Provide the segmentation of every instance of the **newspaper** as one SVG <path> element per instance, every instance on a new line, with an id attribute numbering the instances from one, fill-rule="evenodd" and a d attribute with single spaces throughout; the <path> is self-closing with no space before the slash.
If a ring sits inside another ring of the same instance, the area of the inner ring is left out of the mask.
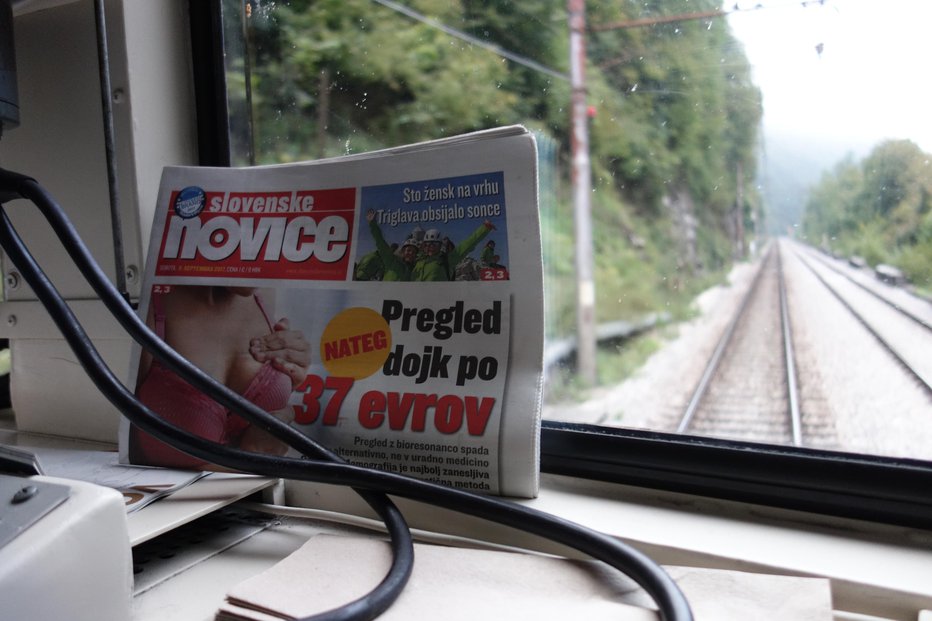
<path id="1" fill-rule="evenodd" d="M 163 497 L 168 496 L 210 474 L 206 472 L 176 471 L 161 468 L 135 467 L 119 464 L 116 451 L 58 448 L 20 444 L 14 448 L 0 444 L 0 448 L 12 449 L 30 454 L 40 467 L 40 474 L 54 477 L 84 481 L 115 489 L 122 494 L 127 513 L 132 513 Z"/>
<path id="2" fill-rule="evenodd" d="M 537 201 L 536 149 L 532 134 L 521 126 L 513 126 L 392 149 L 313 162 L 238 169 L 168 167 L 163 172 L 140 304 L 141 315 L 170 345 L 223 383 L 354 463 L 486 493 L 523 497 L 537 495 L 543 346 L 542 272 Z M 136 396 L 165 418 L 207 438 L 246 449 L 282 453 L 284 447 L 177 380 L 144 353 L 134 353 Z M 206 467 L 124 423 L 121 433 L 121 457 L 125 462 L 199 469 Z"/>

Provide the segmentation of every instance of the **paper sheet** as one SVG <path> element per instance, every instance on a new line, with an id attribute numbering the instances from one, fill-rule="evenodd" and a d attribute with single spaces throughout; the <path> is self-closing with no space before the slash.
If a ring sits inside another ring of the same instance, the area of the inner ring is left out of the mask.
<path id="1" fill-rule="evenodd" d="M 658 619 L 647 595 L 632 581 L 600 563 L 568 560 L 536 555 L 415 544 L 416 562 L 410 583 L 398 600 L 380 619 L 388 621 L 417 618 L 463 620 L 507 618 L 511 621 L 565 619 L 645 621 Z M 271 569 L 232 588 L 216 617 L 217 621 L 294 619 L 329 610 L 363 595 L 384 576 L 390 561 L 389 544 L 377 539 L 319 535 Z M 792 619 L 796 621 L 832 621 L 831 595 L 828 580 L 669 566 L 668 570 L 688 597 L 697 621 L 745 621 L 749 619 Z"/>
<path id="2" fill-rule="evenodd" d="M 17 445 L 17 449 L 31 452 L 37 457 L 44 474 L 50 476 L 84 481 L 115 489 L 123 494 L 127 513 L 136 511 L 156 500 L 187 486 L 208 474 L 200 472 L 120 465 L 118 452 L 54 448 Z"/>

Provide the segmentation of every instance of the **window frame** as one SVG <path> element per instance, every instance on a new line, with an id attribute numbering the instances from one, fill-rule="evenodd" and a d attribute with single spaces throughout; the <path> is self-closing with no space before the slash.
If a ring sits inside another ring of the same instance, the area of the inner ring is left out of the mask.
<path id="1" fill-rule="evenodd" d="M 541 472 L 564 475 L 834 516 L 925 529 L 932 528 L 932 464 L 920 460 L 894 458 L 628 429 L 543 420 L 541 435 Z"/>
<path id="2" fill-rule="evenodd" d="M 225 37 L 223 25 L 222 0 L 189 0 L 188 4 L 192 66 L 192 79 L 195 98 L 195 111 L 198 153 L 198 165 L 228 167 L 232 165 L 231 141 L 229 135 L 231 130 L 225 66 Z"/>
<path id="3" fill-rule="evenodd" d="M 932 529 L 932 462 L 693 436 L 633 429 L 543 420 L 540 432 L 540 472 L 794 510 L 915 528 Z M 189 0 L 193 73 L 200 166 L 230 166 L 232 159 L 222 20 L 223 0 Z"/>

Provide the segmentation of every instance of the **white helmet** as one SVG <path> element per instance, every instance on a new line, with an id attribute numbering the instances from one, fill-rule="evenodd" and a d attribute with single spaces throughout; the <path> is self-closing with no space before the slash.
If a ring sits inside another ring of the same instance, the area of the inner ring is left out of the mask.
<path id="1" fill-rule="evenodd" d="M 426 243 L 431 242 L 441 243 L 441 236 L 439 230 L 435 229 L 428 229 L 425 233 L 422 241 Z"/>

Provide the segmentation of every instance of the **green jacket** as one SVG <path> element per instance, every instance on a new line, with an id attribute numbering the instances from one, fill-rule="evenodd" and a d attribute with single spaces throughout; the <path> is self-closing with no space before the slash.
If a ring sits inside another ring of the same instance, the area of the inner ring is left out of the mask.
<path id="1" fill-rule="evenodd" d="M 480 256 L 480 260 L 483 264 L 487 265 L 491 265 L 494 261 L 494 257 L 495 253 L 494 249 L 486 245 L 482 250 Z"/>
<path id="2" fill-rule="evenodd" d="M 412 269 L 393 252 L 391 248 L 386 242 L 377 223 L 373 220 L 369 222 L 370 231 L 375 242 L 378 254 L 381 259 L 383 267 L 383 281 L 410 281 Z"/>
<path id="3" fill-rule="evenodd" d="M 356 267 L 354 276 L 355 280 L 364 281 L 376 280 L 381 279 L 383 270 L 383 263 L 380 255 L 378 249 L 367 254 L 360 259 Z"/>
<path id="4" fill-rule="evenodd" d="M 445 254 L 438 254 L 431 257 L 423 257 L 418 260 L 412 273 L 412 279 L 416 281 L 448 281 L 452 280 L 451 270 L 467 255 L 472 251 L 491 230 L 483 223 L 465 240 L 458 245 L 451 251 Z"/>

